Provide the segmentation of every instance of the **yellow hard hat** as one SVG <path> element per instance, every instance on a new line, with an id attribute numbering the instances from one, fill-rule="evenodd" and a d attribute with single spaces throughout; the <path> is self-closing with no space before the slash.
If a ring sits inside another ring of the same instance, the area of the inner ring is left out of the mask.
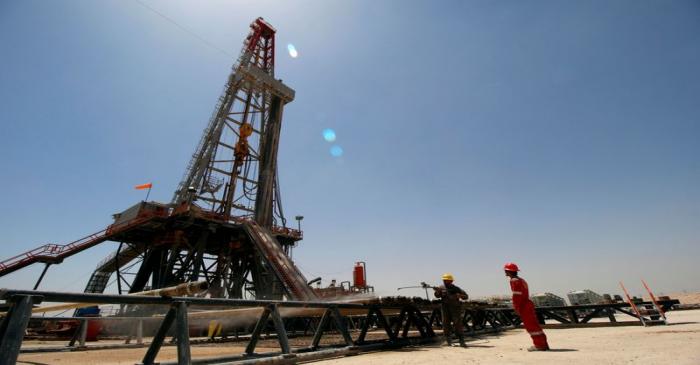
<path id="1" fill-rule="evenodd" d="M 454 281 L 454 278 L 452 274 L 450 273 L 446 273 L 442 275 L 442 280 L 447 281 Z"/>

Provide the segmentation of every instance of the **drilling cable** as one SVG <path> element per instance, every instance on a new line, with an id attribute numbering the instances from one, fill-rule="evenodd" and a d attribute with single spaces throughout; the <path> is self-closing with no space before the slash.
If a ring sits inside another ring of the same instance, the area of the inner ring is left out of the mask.
<path id="1" fill-rule="evenodd" d="M 140 0 L 133 0 L 137 3 L 143 7 L 169 22 L 181 30 L 200 41 L 204 44 L 213 49 L 223 54 L 228 57 L 235 58 L 235 56 L 221 48 L 194 32 L 179 23 L 173 19 L 160 12 L 152 7 L 146 4 Z"/>

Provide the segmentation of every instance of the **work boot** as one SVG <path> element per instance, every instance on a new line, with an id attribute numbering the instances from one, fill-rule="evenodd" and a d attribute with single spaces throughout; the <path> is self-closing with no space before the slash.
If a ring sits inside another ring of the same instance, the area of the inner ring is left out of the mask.
<path id="1" fill-rule="evenodd" d="M 549 347 L 543 348 L 538 348 L 534 346 L 532 346 L 527 349 L 528 352 L 543 351 L 548 351 L 549 349 Z"/>
<path id="2" fill-rule="evenodd" d="M 468 344 L 464 343 L 464 335 L 460 333 L 460 334 L 457 335 L 457 337 L 459 340 L 459 346 L 462 347 L 467 347 L 467 345 Z"/>

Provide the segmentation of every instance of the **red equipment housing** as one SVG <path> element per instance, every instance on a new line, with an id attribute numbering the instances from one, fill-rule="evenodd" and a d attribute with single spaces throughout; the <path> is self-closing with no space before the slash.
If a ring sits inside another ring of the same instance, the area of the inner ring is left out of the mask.
<path id="1" fill-rule="evenodd" d="M 364 288 L 367 286 L 366 275 L 366 262 L 357 262 L 354 267 L 353 272 L 353 286 L 357 288 Z"/>

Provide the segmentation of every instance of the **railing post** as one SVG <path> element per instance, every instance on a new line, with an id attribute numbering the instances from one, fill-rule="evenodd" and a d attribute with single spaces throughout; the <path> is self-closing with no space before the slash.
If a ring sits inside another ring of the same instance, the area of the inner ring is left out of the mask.
<path id="1" fill-rule="evenodd" d="M 191 359 L 189 335 L 188 317 L 187 310 L 187 302 L 181 301 L 174 304 L 177 309 L 176 318 L 176 331 L 177 345 L 178 365 L 191 365 Z"/>
<path id="2" fill-rule="evenodd" d="M 0 326 L 0 365 L 8 365 L 15 364 L 19 355 L 20 349 L 27 326 L 31 316 L 32 305 L 41 302 L 41 298 L 27 295 L 21 295 L 8 300 L 13 303 L 5 318 Z"/>
<path id="3" fill-rule="evenodd" d="M 87 334 L 87 328 L 88 328 L 86 319 L 79 319 L 79 324 L 70 341 L 69 342 L 68 347 L 74 347 L 77 341 L 78 343 L 78 347 L 85 347 L 85 345 Z"/>
<path id="4" fill-rule="evenodd" d="M 147 365 L 153 365 L 155 360 L 162 345 L 166 335 L 172 324 L 175 319 L 177 310 L 175 306 L 171 306 L 171 307 L 164 318 L 157 332 L 153 338 L 151 343 L 143 359 L 142 364 Z"/>
<path id="5" fill-rule="evenodd" d="M 88 320 L 86 319 L 82 319 L 80 324 L 79 347 L 85 347 L 86 340 L 88 327 Z"/>
<path id="6" fill-rule="evenodd" d="M 139 319 L 137 323 L 136 330 L 136 338 L 137 344 L 143 344 L 143 320 Z"/>

